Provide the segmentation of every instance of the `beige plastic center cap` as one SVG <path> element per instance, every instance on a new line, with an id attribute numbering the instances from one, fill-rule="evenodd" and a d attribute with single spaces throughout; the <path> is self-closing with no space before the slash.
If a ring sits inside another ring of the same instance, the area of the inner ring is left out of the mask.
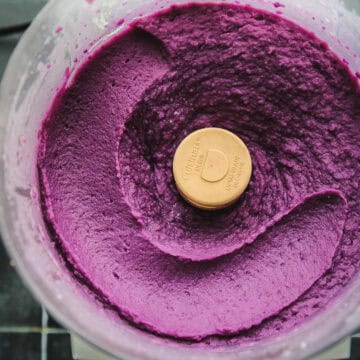
<path id="1" fill-rule="evenodd" d="M 176 184 L 179 191 L 186 201 L 195 206 L 202 209 L 211 210 L 221 209 L 230 205 L 236 201 L 243 193 L 246 189 L 251 178 L 252 168 L 251 156 L 246 146 L 242 140 L 231 132 L 220 128 L 205 128 L 192 133 L 183 140 L 179 146 L 175 154 L 173 164 L 173 171 Z"/>

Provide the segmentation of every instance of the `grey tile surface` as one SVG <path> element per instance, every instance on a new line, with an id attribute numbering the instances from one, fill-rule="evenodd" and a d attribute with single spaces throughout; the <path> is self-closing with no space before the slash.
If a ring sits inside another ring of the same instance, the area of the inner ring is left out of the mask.
<path id="1" fill-rule="evenodd" d="M 352 339 L 351 354 L 351 360 L 360 360 L 360 338 L 354 338 Z"/>
<path id="2" fill-rule="evenodd" d="M 41 9 L 46 2 L 46 0 L 0 0 L 0 21 L 1 27 L 5 27 L 27 23 L 31 21 Z"/>
<path id="3" fill-rule="evenodd" d="M 40 342 L 41 334 L 25 333 L 20 333 L 18 334 L 0 334 L 0 359 L 5 360 L 41 360 L 41 340 Z"/>
<path id="4" fill-rule="evenodd" d="M 358 13 L 360 13 L 360 0 L 345 0 L 344 3 L 346 7 L 350 10 L 354 11 Z"/>
<path id="5" fill-rule="evenodd" d="M 49 315 L 48 326 L 50 328 L 62 328 L 62 324 L 61 326 L 55 319 L 50 316 Z"/>
<path id="6" fill-rule="evenodd" d="M 11 54 L 15 47 L 21 35 L 17 34 L 16 34 L 8 36 L 0 37 L 0 78 L 1 78 L 5 69 L 7 63 L 11 55 Z"/>
<path id="7" fill-rule="evenodd" d="M 28 290 L 24 287 L 15 270 L 14 265 L 7 256 L 2 244 L 0 244 L 0 326 L 39 326 L 41 323 L 41 307 L 33 299 Z"/>
<path id="8" fill-rule="evenodd" d="M 71 356 L 70 335 L 66 334 L 53 334 L 48 336 L 47 351 L 47 356 L 49 360 L 69 360 L 72 358 Z"/>

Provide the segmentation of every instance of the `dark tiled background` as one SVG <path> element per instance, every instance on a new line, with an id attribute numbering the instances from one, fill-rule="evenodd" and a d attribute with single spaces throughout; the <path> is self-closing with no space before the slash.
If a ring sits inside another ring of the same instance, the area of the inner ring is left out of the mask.
<path id="1" fill-rule="evenodd" d="M 53 319 L 47 313 L 33 298 L 29 292 L 23 285 L 15 270 L 16 264 L 8 258 L 0 238 L 0 360 L 71 360 L 70 334 Z M 10 55 L 17 43 L 21 33 L 7 34 L 2 33 L 2 29 L 17 25 L 26 25 L 42 7 L 46 0 L 0 0 L 0 79 Z M 355 337 L 352 341 L 352 355 L 351 360 L 360 360 L 360 338 Z M 360 9 L 360 0 L 355 0 L 354 4 Z"/>
<path id="2" fill-rule="evenodd" d="M 22 283 L 16 272 L 14 262 L 9 259 L 2 244 L 0 242 L 0 360 L 71 360 L 70 336 L 67 331 L 57 324 L 35 300 Z M 1 41 L 0 43 L 0 53 L 1 51 Z"/>
<path id="3" fill-rule="evenodd" d="M 9 259 L 0 241 L 0 360 L 71 360 L 70 334 L 48 315 L 44 309 L 35 301 L 29 291 L 25 288 L 15 270 L 16 264 Z M 0 53 L 1 51 L 1 40 L 0 42 Z"/>

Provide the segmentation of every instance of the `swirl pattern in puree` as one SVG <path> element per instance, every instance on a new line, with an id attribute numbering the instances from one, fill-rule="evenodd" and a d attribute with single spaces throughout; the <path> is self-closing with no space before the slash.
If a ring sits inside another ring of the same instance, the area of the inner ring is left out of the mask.
<path id="1" fill-rule="evenodd" d="M 224 5 L 190 5 L 173 8 L 138 21 L 127 31 L 113 38 L 84 64 L 71 84 L 59 93 L 43 125 L 39 147 L 38 166 L 44 216 L 52 238 L 67 267 L 102 303 L 133 324 L 157 334 L 173 338 L 215 344 L 222 342 L 240 342 L 268 337 L 293 328 L 318 311 L 339 294 L 358 269 L 360 249 L 359 182 L 360 136 L 360 92 L 355 79 L 344 64 L 319 40 L 302 28 L 279 17 L 248 7 Z M 172 175 L 172 159 L 177 146 L 186 135 L 197 129 L 210 126 L 225 128 L 240 136 L 248 146 L 253 159 L 253 176 L 248 189 L 239 201 L 230 208 L 215 212 L 206 212 L 186 204 L 176 190 Z"/>

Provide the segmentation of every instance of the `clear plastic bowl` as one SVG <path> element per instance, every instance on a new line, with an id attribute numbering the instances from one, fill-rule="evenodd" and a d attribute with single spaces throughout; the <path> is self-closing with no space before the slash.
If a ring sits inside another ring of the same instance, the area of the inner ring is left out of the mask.
<path id="1" fill-rule="evenodd" d="M 174 4 L 185 3 L 187 0 L 128 0 L 86 0 L 53 0 L 48 3 L 21 40 L 10 61 L 1 84 L 0 109 L 0 138 L 1 150 L 0 177 L 1 229 L 5 244 L 16 263 L 20 274 L 36 296 L 62 324 L 87 340 L 114 355 L 126 359 L 190 360 L 213 359 L 247 359 L 301 359 L 317 353 L 360 327 L 360 277 L 354 278 L 342 296 L 335 301 L 330 307 L 295 330 L 281 336 L 240 347 L 219 348 L 215 351 L 196 349 L 190 346 L 169 341 L 165 342 L 144 332 L 138 331 L 124 322 L 117 321 L 104 310 L 100 309 L 92 298 L 87 296 L 74 284 L 69 274 L 64 271 L 47 236 L 39 206 L 35 162 L 38 130 L 59 85 L 70 80 L 82 60 L 90 53 L 114 33 L 122 30 L 134 19 Z M 347 60 L 353 72 L 360 72 L 360 17 L 346 9 L 342 2 L 334 0 L 279 0 L 286 8 L 276 8 L 272 1 L 259 0 L 198 1 L 247 4 L 273 12 L 282 11 L 284 16 L 311 30 L 330 45 L 339 56 Z M 120 19 L 124 21 L 120 27 L 116 26 Z"/>

